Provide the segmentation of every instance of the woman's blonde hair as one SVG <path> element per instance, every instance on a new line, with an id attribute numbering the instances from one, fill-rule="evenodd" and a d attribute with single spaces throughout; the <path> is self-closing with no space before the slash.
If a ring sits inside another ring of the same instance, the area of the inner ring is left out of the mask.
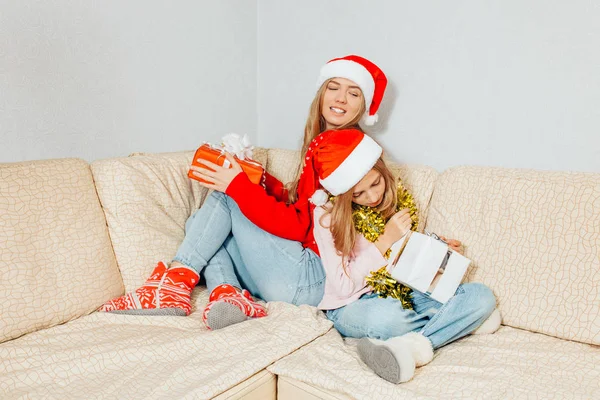
<path id="1" fill-rule="evenodd" d="M 323 217 L 329 214 L 331 215 L 329 226 L 332 234 L 336 251 L 342 258 L 343 267 L 346 272 L 346 261 L 352 254 L 355 246 L 357 233 L 354 225 L 353 216 L 353 188 L 336 197 L 332 206 Z M 382 201 L 377 209 L 382 215 L 386 219 L 392 216 L 396 212 L 397 198 L 397 189 L 396 180 L 391 171 L 384 162 L 381 156 L 374 166 L 373 169 L 380 173 L 385 183 L 385 188 Z"/>
<path id="2" fill-rule="evenodd" d="M 326 122 L 322 115 L 322 100 L 328 84 L 334 78 L 330 78 L 323 83 L 317 92 L 311 104 L 304 131 L 303 145 L 300 153 L 302 161 L 298 167 L 293 181 L 288 184 L 288 203 L 294 203 L 297 199 L 297 189 L 301 173 L 304 166 L 304 160 L 310 144 L 315 137 L 326 130 Z M 362 103 L 359 111 L 355 117 L 346 124 L 336 129 L 343 129 L 354 128 L 363 131 L 359 126 L 359 122 L 366 109 L 363 93 L 362 99 Z"/>

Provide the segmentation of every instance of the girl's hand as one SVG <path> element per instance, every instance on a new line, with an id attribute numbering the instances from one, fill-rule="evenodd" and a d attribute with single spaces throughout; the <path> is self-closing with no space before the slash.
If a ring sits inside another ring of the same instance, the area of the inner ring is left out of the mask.
<path id="1" fill-rule="evenodd" d="M 457 240 L 453 239 L 448 239 L 444 236 L 440 236 L 440 238 L 448 244 L 449 248 L 453 250 L 462 255 L 464 255 L 464 248 L 461 242 Z"/>
<path id="2" fill-rule="evenodd" d="M 211 183 L 199 182 L 199 184 L 210 189 L 216 190 L 224 193 L 231 182 L 242 170 L 242 169 L 238 162 L 228 152 L 225 155 L 231 166 L 229 167 L 223 167 L 206 160 L 198 159 L 197 161 L 210 169 L 211 170 L 195 166 L 191 166 L 192 173 L 193 175 Z"/>
<path id="3" fill-rule="evenodd" d="M 402 209 L 391 217 L 385 226 L 384 234 L 379 237 L 375 244 L 382 253 L 383 255 L 392 245 L 392 244 L 401 239 L 412 227 L 412 221 L 409 209 Z"/>
<path id="4" fill-rule="evenodd" d="M 392 243 L 397 241 L 401 238 L 411 229 L 412 225 L 412 220 L 410 214 L 410 209 L 406 208 L 401 210 L 392 216 L 386 224 L 385 229 L 385 234 L 390 234 L 390 238 L 394 239 Z"/>

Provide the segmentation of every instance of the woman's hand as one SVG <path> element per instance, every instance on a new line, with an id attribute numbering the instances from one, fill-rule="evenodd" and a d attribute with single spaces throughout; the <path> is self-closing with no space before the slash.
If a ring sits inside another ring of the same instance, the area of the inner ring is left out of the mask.
<path id="1" fill-rule="evenodd" d="M 199 182 L 199 184 L 210 189 L 216 190 L 224 193 L 232 181 L 242 170 L 242 169 L 238 162 L 228 152 L 225 155 L 230 164 L 230 167 L 223 167 L 206 160 L 200 159 L 196 160 L 201 164 L 204 165 L 210 169 L 207 169 L 195 166 L 191 166 L 192 173 L 193 175 L 211 183 Z"/>
<path id="2" fill-rule="evenodd" d="M 385 230 L 383 235 L 381 235 L 375 243 L 379 250 L 384 254 L 394 243 L 402 238 L 412 227 L 412 221 L 409 208 L 401 210 L 392 216 L 385 225 Z"/>
<path id="3" fill-rule="evenodd" d="M 444 236 L 440 236 L 440 238 L 448 244 L 449 248 L 458 253 L 462 255 L 464 255 L 464 248 L 461 242 L 457 240 L 453 239 L 448 239 Z"/>

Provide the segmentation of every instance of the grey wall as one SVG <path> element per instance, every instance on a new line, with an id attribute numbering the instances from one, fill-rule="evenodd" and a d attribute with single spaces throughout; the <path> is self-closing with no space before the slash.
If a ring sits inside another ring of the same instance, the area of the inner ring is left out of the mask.
<path id="1" fill-rule="evenodd" d="M 383 67 L 391 81 L 378 124 L 371 132 L 398 161 L 432 165 L 441 170 L 459 163 L 562 170 L 600 171 L 600 5 L 591 1 L 480 1 L 306 0 L 302 2 L 269 0 L 177 1 L 140 0 L 72 1 L 0 0 L 0 162 L 77 156 L 89 160 L 127 155 L 132 152 L 156 152 L 192 149 L 205 140 L 215 141 L 228 132 L 248 133 L 258 145 L 291 148 L 298 147 L 319 67 L 332 57 L 354 53 L 373 59 Z"/>
<path id="2" fill-rule="evenodd" d="M 0 162 L 67 157 L 80 157 L 88 160 L 126 155 L 132 152 L 156 152 L 194 149 L 204 140 L 217 140 L 228 132 L 247 133 L 256 141 L 256 2 L 243 0 L 209 1 L 108 0 L 104 1 L 68 1 L 0 0 Z"/>
<path id="3" fill-rule="evenodd" d="M 435 1 L 426 2 L 379 0 L 306 0 L 302 2 L 260 0 L 258 11 L 258 130 L 260 145 L 290 148 L 298 147 L 319 67 L 328 59 L 353 53 L 372 59 L 384 69 L 390 81 L 379 124 L 371 132 L 398 161 L 431 165 L 441 170 L 454 165 L 467 164 L 561 170 L 600 171 L 600 5 L 592 1 Z"/>

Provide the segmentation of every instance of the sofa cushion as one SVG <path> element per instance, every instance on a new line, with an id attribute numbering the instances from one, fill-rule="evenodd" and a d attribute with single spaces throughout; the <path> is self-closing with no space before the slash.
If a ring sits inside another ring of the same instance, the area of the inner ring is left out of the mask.
<path id="1" fill-rule="evenodd" d="M 267 170 L 275 177 L 284 183 L 289 183 L 295 178 L 300 159 L 300 155 L 298 151 L 283 149 L 268 149 L 268 155 Z"/>
<path id="2" fill-rule="evenodd" d="M 537 171 L 482 167 L 457 167 L 444 172 L 438 180 L 429 211 L 428 230 L 461 240 L 466 246 L 466 256 L 473 260 L 466 280 L 482 282 L 491 287 L 497 297 L 504 324 L 586 343 L 600 344 L 600 174 Z"/>
<path id="3" fill-rule="evenodd" d="M 106 217 L 117 261 L 122 274 L 126 291 L 134 290 L 143 283 L 159 260 L 170 262 L 184 238 L 185 222 L 192 213 L 199 208 L 208 194 L 208 190 L 202 187 L 195 181 L 188 178 L 187 174 L 194 152 L 186 152 L 155 154 L 138 154 L 128 157 L 94 161 L 91 166 L 97 189 Z M 255 149 L 255 159 L 265 165 L 267 152 L 262 149 Z"/>
<path id="4" fill-rule="evenodd" d="M 480 398 L 500 400 L 518 398 L 571 398 L 586 399 L 599 398 L 600 360 L 600 347 L 563 340 L 508 327 L 502 327 L 496 334 L 468 336 L 436 351 L 432 362 L 416 370 L 414 378 L 406 383 L 394 385 L 378 377 L 361 361 L 356 350 L 356 339 L 344 341 L 335 329 L 268 367 L 269 371 L 291 384 L 298 380 L 315 388 L 311 390 L 300 385 L 286 385 L 278 399 L 285 400 L 310 398 L 395 399 L 467 399 Z"/>
<path id="5" fill-rule="evenodd" d="M 436 180 L 439 174 L 434 168 L 421 165 L 400 165 L 386 160 L 393 174 L 400 179 L 405 187 L 413 196 L 419 211 L 420 223 L 420 229 L 422 230 L 426 223 L 429 204 L 433 191 Z M 270 173 L 284 183 L 290 182 L 295 178 L 299 161 L 299 151 L 280 149 L 268 149 L 268 161 L 267 168 Z"/>
<path id="6" fill-rule="evenodd" d="M 5 164 L 0 164 L 0 268 L 2 275 L 0 282 L 0 342 L 71 320 L 94 310 L 104 302 L 122 291 L 123 286 L 112 250 L 104 216 L 100 206 L 89 166 L 85 161 L 77 159 L 64 159 Z"/>
<path id="7" fill-rule="evenodd" d="M 16 340 L 0 344 L 0 392 L 3 398 L 49 398 L 166 399 L 207 399 L 223 393 L 222 398 L 239 398 L 238 392 L 244 389 L 228 390 L 252 377 L 268 365 L 315 339 L 331 329 L 331 323 L 312 307 L 273 302 L 268 304 L 268 317 L 255 319 L 220 330 L 208 331 L 200 318 L 208 299 L 207 290 L 198 288 L 192 299 L 194 312 L 188 317 L 150 317 L 95 313 L 60 326 L 30 334 Z M 265 389 L 258 381 L 252 386 L 261 388 L 256 398 L 264 399 Z M 266 396 L 272 396 L 272 391 L 266 390 Z"/>

